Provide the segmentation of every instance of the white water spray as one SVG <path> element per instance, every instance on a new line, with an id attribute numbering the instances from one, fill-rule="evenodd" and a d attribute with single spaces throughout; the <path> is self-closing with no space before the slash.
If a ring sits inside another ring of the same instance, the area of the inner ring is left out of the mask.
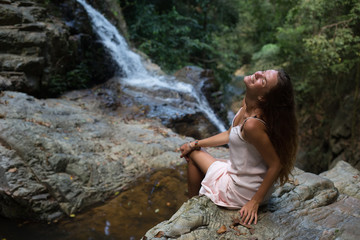
<path id="1" fill-rule="evenodd" d="M 126 41 L 120 34 L 114 25 L 111 24 L 107 19 L 84 0 L 77 0 L 86 10 L 91 21 L 94 30 L 109 53 L 117 64 L 125 73 L 126 77 L 121 80 L 123 84 L 145 89 L 164 89 L 191 94 L 196 99 L 199 108 L 208 118 L 221 132 L 226 131 L 224 124 L 217 118 L 214 112 L 210 107 L 204 95 L 197 92 L 191 84 L 175 81 L 173 77 L 170 79 L 150 74 L 145 68 L 139 55 L 130 50 Z"/>

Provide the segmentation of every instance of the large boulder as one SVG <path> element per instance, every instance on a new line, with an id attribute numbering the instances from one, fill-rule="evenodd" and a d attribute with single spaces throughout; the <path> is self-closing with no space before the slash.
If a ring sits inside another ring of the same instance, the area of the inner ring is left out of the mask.
<path id="1" fill-rule="evenodd" d="M 93 107 L 90 100 L 88 105 L 83 101 L 56 99 L 40 100 L 23 93 L 6 91 L 1 93 L 0 100 L 0 214 L 7 217 L 40 219 L 49 221 L 65 215 L 70 215 L 90 205 L 101 202 L 118 192 L 127 187 L 138 177 L 155 168 L 167 167 L 182 163 L 176 150 L 181 144 L 192 139 L 179 136 L 157 122 L 149 120 L 134 121 L 103 114 L 100 106 Z"/>
<path id="2" fill-rule="evenodd" d="M 295 169 L 292 179 L 282 187 L 278 186 L 266 206 L 260 207 L 258 224 L 250 226 L 238 225 L 239 215 L 237 210 L 229 210 L 216 206 L 206 196 L 195 197 L 186 202 L 170 219 L 159 224 L 148 231 L 143 239 L 265 239 L 356 239 L 360 234 L 360 199 L 339 193 L 333 182 L 326 178 L 310 173 Z"/>
<path id="3" fill-rule="evenodd" d="M 354 168 L 348 163 L 344 161 L 341 160 L 331 169 L 327 171 L 320 174 L 320 176 L 327 178 L 334 182 L 335 187 L 339 190 L 339 192 L 345 195 L 350 196 L 351 196 L 360 200 L 360 171 Z"/>

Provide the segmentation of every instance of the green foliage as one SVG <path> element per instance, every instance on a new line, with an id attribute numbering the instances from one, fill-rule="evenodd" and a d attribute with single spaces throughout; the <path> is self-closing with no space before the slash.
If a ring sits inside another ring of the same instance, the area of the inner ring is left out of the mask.
<path id="1" fill-rule="evenodd" d="M 220 82 L 225 82 L 229 80 L 229 73 L 235 69 L 232 61 L 236 59 L 236 55 L 228 50 L 228 47 L 224 52 L 224 47 L 227 43 L 222 36 L 226 35 L 230 38 L 231 28 L 235 26 L 238 17 L 236 9 L 237 5 L 233 0 L 220 0 L 212 1 L 208 0 L 168 1 L 154 0 L 150 1 L 135 0 L 131 1 L 119 1 L 124 11 L 124 15 L 127 20 L 130 34 L 132 42 L 142 51 L 149 55 L 152 60 L 159 65 L 166 71 L 171 72 L 179 69 L 187 65 L 197 65 L 201 67 L 214 69 Z"/>
<path id="2" fill-rule="evenodd" d="M 280 47 L 278 45 L 269 43 L 263 46 L 259 52 L 254 53 L 252 57 L 252 61 L 255 62 L 253 69 L 271 69 L 278 68 L 272 60 L 277 58 L 280 51 Z"/>
<path id="3" fill-rule="evenodd" d="M 192 19 L 182 16 L 174 8 L 166 14 L 156 15 L 154 5 L 148 5 L 148 6 L 140 9 L 142 18 L 138 20 L 135 24 L 130 27 L 130 31 L 136 33 L 131 35 L 131 39 L 133 39 L 135 43 L 141 41 L 138 46 L 138 48 L 148 54 L 153 60 L 161 65 L 165 70 L 175 70 L 180 68 L 184 64 L 190 64 L 188 53 L 197 51 L 200 52 L 210 48 L 207 44 L 191 37 L 191 28 L 195 29 L 200 27 L 196 21 Z M 179 25 L 176 29 L 172 24 Z"/>
<path id="4" fill-rule="evenodd" d="M 64 77 L 59 74 L 53 74 L 49 79 L 48 87 L 48 91 L 52 94 L 50 95 L 55 95 L 55 96 L 59 94 L 64 92 L 67 88 L 67 85 L 65 80 Z"/>
<path id="5" fill-rule="evenodd" d="M 76 68 L 68 72 L 67 73 L 65 77 L 67 83 L 69 88 L 74 88 L 72 89 L 79 88 L 85 88 L 91 76 L 90 77 L 89 71 L 87 65 L 83 62 L 80 63 L 80 64 L 75 67 Z"/>
<path id="6" fill-rule="evenodd" d="M 320 93 L 337 101 L 349 90 L 347 82 L 354 77 L 355 71 L 355 67 L 360 61 L 359 54 L 360 50 L 359 33 L 355 33 L 359 27 L 359 22 L 358 17 L 354 17 L 353 13 L 359 7 L 357 1 L 317 1 L 311 2 L 303 0 L 297 5 L 289 11 L 286 24 L 283 28 L 279 28 L 278 35 L 278 41 L 284 54 L 282 61 L 289 63 L 288 67 L 293 74 L 298 79 L 296 86 L 300 102 L 309 101 L 317 101 Z"/>
<path id="7" fill-rule="evenodd" d="M 56 95 L 60 94 L 68 90 L 73 89 L 85 88 L 89 82 L 91 78 L 91 74 L 89 72 L 88 65 L 87 67 L 86 63 L 83 62 L 78 65 L 72 70 L 67 72 L 65 75 L 55 74 L 52 75 L 49 80 L 48 86 L 48 90 L 51 94 Z"/>

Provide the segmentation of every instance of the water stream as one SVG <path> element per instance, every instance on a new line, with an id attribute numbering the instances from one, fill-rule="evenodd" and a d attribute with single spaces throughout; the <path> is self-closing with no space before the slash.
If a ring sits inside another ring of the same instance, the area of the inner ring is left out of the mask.
<path id="1" fill-rule="evenodd" d="M 157 99 L 162 106 L 178 106 L 183 103 L 185 108 L 196 108 L 202 112 L 218 129 L 221 133 L 227 129 L 211 108 L 206 98 L 201 92 L 201 87 L 195 87 L 190 84 L 178 81 L 173 77 L 159 75 L 154 72 L 150 72 L 145 68 L 140 56 L 131 50 L 125 40 L 120 34 L 114 25 L 111 24 L 107 19 L 84 0 L 77 0 L 85 9 L 91 21 L 93 29 L 97 34 L 100 40 L 122 72 L 126 76 L 121 78 L 121 84 L 133 87 L 127 91 L 135 92 L 135 89 L 140 90 L 141 94 L 137 97 L 142 98 L 145 93 L 151 91 L 161 99 Z M 179 101 L 183 94 L 189 94 L 192 98 L 187 101 L 183 100 Z M 171 107 L 168 107 L 169 112 L 173 110 Z M 169 91 L 174 93 L 170 94 L 169 95 Z"/>

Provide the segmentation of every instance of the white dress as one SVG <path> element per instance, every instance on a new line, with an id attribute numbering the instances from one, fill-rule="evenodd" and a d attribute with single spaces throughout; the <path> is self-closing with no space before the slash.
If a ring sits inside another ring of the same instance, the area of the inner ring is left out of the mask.
<path id="1" fill-rule="evenodd" d="M 243 123 L 237 126 L 233 126 L 234 120 L 241 110 L 241 108 L 234 118 L 232 122 L 229 138 L 229 142 L 230 160 L 219 160 L 211 164 L 201 184 L 202 186 L 199 192 L 199 195 L 205 195 L 208 197 L 217 205 L 229 208 L 238 209 L 245 205 L 253 196 L 257 191 L 262 183 L 268 168 L 265 162 L 255 147 L 243 139 L 241 132 L 242 127 L 248 119 L 253 118 L 258 120 L 265 124 L 265 122 L 258 118 L 254 117 L 246 118 Z M 272 188 L 267 194 L 264 200 L 264 202 L 269 198 L 272 192 Z"/>

